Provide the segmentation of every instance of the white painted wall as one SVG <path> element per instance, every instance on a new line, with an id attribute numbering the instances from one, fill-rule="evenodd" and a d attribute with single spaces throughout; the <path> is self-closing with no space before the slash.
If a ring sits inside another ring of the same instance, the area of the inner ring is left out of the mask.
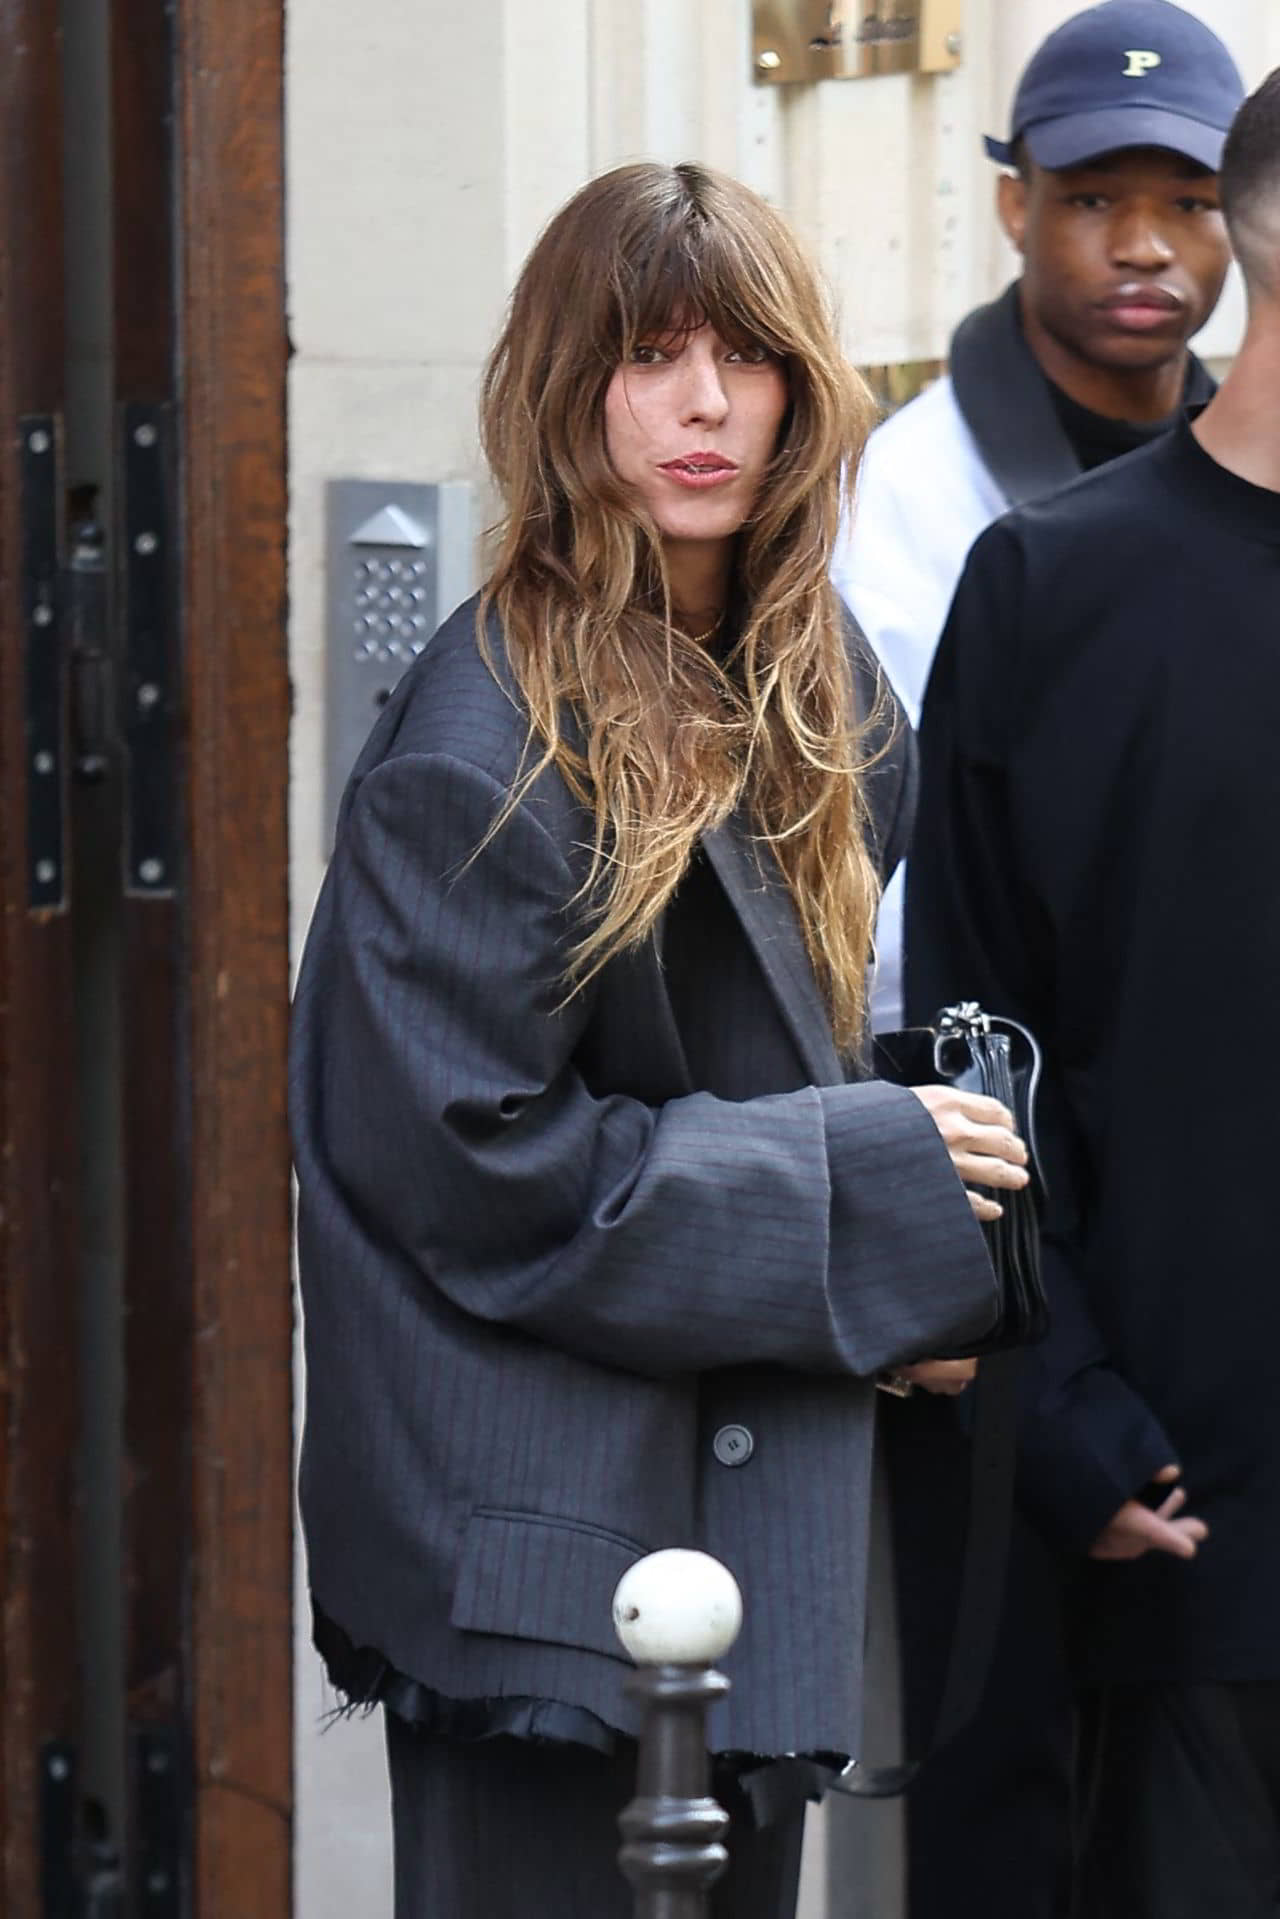
<path id="1" fill-rule="evenodd" d="M 863 364 L 940 357 L 957 318 L 1009 278 L 1013 262 L 991 219 L 992 169 L 981 154 L 981 133 L 1002 131 L 1016 74 L 1038 39 L 1076 10 L 1073 0 L 968 0 L 963 65 L 939 78 L 897 76 L 780 90 L 751 84 L 749 0 L 505 0 L 486 6 L 434 0 L 292 0 L 289 16 L 289 308 L 295 355 L 291 379 L 291 639 L 294 686 L 292 877 L 295 947 L 300 943 L 323 866 L 323 484 L 329 476 L 480 481 L 474 422 L 477 377 L 515 271 L 544 219 L 590 174 L 629 158 L 698 159 L 735 173 L 784 208 L 820 256 L 839 306 L 846 349 Z M 302 1605 L 298 1679 L 298 1898 L 299 1919 L 379 1919 L 391 1913 L 383 1771 L 377 1722 L 317 1729 L 330 1700 L 306 1643 Z M 1251 84 L 1280 59 L 1280 10 L 1272 0 L 1193 0 L 1193 8 L 1227 38 Z M 1239 333 L 1239 307 L 1233 294 L 1200 342 L 1207 353 L 1229 354 Z M 809 1913 L 819 1912 L 818 1873 L 810 1874 Z"/>

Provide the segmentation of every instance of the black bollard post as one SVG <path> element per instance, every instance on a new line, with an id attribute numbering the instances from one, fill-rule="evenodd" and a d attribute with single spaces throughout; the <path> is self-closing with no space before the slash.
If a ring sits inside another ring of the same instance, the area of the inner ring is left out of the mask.
<path id="1" fill-rule="evenodd" d="M 633 1888 L 635 1919 L 706 1919 L 706 1894 L 725 1869 L 728 1816 L 710 1795 L 706 1719 L 709 1707 L 729 1690 L 729 1681 L 711 1666 L 735 1640 L 741 1621 L 741 1598 L 729 1570 L 705 1554 L 673 1549 L 641 1559 L 621 1580 L 614 1599 L 614 1628 L 639 1669 L 626 1686 L 643 1707 L 636 1796 L 619 1817 L 623 1840 L 619 1865 Z"/>

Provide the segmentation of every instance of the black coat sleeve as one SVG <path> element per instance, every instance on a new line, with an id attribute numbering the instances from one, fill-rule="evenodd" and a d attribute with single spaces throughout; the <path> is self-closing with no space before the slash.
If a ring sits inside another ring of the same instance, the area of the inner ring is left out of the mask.
<path id="1" fill-rule="evenodd" d="M 906 921 L 906 990 L 908 1018 L 927 1021 L 940 1006 L 965 998 L 1025 1023 L 1038 1035 L 1047 1059 L 1037 1122 L 1048 1187 L 1043 1238 L 1045 1273 L 1054 1317 L 1048 1339 L 1028 1355 L 1020 1445 L 1020 1487 L 1024 1499 L 1065 1542 L 1083 1551 L 1122 1504 L 1177 1454 L 1138 1394 L 1113 1370 L 1087 1298 L 1082 1269 L 1082 1244 L 1090 1206 L 1090 1171 L 1064 1086 L 1056 1045 L 1054 940 L 1036 875 L 1027 871 L 1016 830 L 1018 796 L 1009 768 L 1022 696 L 1024 641 L 1036 618 L 1016 521 L 998 522 L 976 545 L 961 579 L 928 686 L 922 716 L 920 802 L 909 870 Z"/>

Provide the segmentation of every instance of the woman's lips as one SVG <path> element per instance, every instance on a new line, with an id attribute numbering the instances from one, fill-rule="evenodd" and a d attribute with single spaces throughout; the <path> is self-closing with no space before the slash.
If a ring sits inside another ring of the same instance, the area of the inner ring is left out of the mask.
<path id="1" fill-rule="evenodd" d="M 679 459 L 662 463 L 658 469 L 678 485 L 690 490 L 704 490 L 726 484 L 737 476 L 738 468 L 730 463 L 719 461 L 701 461 L 695 457 L 689 460 Z"/>

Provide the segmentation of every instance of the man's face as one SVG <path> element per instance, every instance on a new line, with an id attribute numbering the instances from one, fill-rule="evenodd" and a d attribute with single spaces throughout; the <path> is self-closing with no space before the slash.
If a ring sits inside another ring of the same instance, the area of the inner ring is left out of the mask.
<path id="1" fill-rule="evenodd" d="M 1162 149 L 1138 148 L 1115 151 L 1070 170 L 1046 171 L 1028 160 L 1028 178 L 1003 177 L 999 186 L 1001 223 L 1024 260 L 1023 288 L 1028 315 L 1066 351 L 1095 366 L 1121 371 L 1155 368 L 1177 356 L 1212 313 L 1221 291 L 1230 256 L 1214 175 L 1187 159 Z"/>

